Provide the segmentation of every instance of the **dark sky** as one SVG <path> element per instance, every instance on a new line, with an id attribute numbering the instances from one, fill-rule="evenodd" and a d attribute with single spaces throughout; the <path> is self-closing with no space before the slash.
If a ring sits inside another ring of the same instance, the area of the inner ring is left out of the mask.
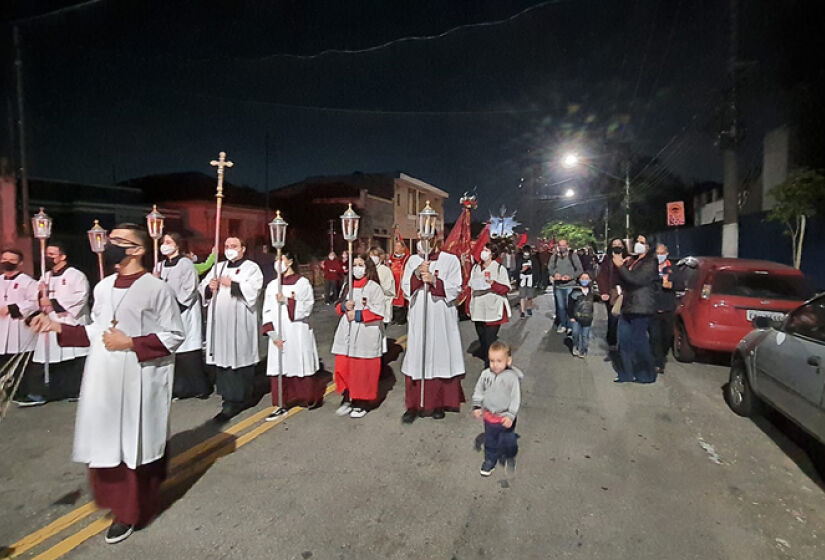
<path id="1" fill-rule="evenodd" d="M 207 163 L 222 149 L 236 162 L 231 181 L 265 189 L 265 139 L 269 136 L 269 186 L 273 188 L 313 175 L 400 170 L 437 185 L 455 195 L 477 186 L 482 210 L 516 204 L 516 188 L 529 162 L 538 158 L 550 165 L 563 144 L 582 141 L 593 157 L 608 157 L 616 142 L 628 142 L 636 153 L 655 155 L 686 181 L 721 178 L 721 158 L 713 143 L 713 116 L 725 88 L 728 41 L 727 1 L 715 0 L 625 0 L 321 1 L 100 0 L 74 10 L 19 23 L 23 38 L 29 166 L 32 176 L 105 183 L 156 173 L 197 170 L 212 173 Z M 752 0 L 743 11 L 746 31 L 758 30 L 756 57 L 782 38 L 773 36 L 768 1 Z M 42 13 L 77 1 L 18 2 L 14 16 Z M 782 120 L 782 110 L 758 111 L 758 127 L 770 127 Z M 402 37 L 440 36 L 379 46 Z M 773 74 L 760 68 L 762 86 Z"/>

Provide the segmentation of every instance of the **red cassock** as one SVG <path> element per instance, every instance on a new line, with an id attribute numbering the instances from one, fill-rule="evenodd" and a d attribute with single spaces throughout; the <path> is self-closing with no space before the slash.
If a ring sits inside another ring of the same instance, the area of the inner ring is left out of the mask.
<path id="1" fill-rule="evenodd" d="M 396 295 L 391 304 L 395 307 L 404 307 L 407 303 L 402 291 L 401 285 L 404 269 L 409 258 L 409 254 L 406 253 L 400 256 L 392 255 L 389 258 L 387 263 L 393 274 L 396 287 Z"/>

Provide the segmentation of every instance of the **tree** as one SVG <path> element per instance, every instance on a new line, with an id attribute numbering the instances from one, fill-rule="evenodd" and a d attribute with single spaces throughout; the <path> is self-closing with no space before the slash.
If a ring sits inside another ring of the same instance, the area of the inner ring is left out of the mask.
<path id="1" fill-rule="evenodd" d="M 782 222 L 786 229 L 785 233 L 792 238 L 792 254 L 793 266 L 799 270 L 801 263 L 801 259 L 806 227 L 808 219 L 815 215 L 825 207 L 825 176 L 814 170 L 802 168 L 791 173 L 787 179 L 770 190 L 770 195 L 775 198 L 776 205 L 768 214 L 768 220 Z"/>
<path id="2" fill-rule="evenodd" d="M 554 222 L 549 222 L 542 228 L 541 235 L 544 238 L 566 239 L 572 248 L 588 247 L 596 243 L 596 239 L 593 230 L 591 226 L 572 223 L 566 223 L 559 220 Z"/>

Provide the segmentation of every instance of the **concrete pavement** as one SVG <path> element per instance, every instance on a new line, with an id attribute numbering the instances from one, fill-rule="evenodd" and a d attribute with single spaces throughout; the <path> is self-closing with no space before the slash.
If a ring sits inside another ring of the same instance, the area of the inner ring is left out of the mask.
<path id="1" fill-rule="evenodd" d="M 117 546 L 106 545 L 99 534 L 66 551 L 66 558 L 245 558 L 322 559 L 407 558 L 462 559 L 496 557 L 541 558 L 780 558 L 819 559 L 825 555 L 825 494 L 809 460 L 781 429 L 762 419 L 756 422 L 734 416 L 724 403 L 721 388 L 727 378 L 726 366 L 669 364 L 666 374 L 655 385 L 614 384 L 610 364 L 603 361 L 602 331 L 597 327 L 587 360 L 574 359 L 552 328 L 552 297 L 540 296 L 534 317 L 507 324 L 500 337 L 516 346 L 515 362 L 525 371 L 523 408 L 518 421 L 521 448 L 514 476 L 499 469 L 487 480 L 478 475 L 481 457 L 472 444 L 482 429 L 467 408 L 440 421 L 420 419 L 410 426 L 402 426 L 403 384 L 399 360 L 391 364 L 397 381 L 382 406 L 359 420 L 335 417 L 336 397 L 318 410 L 300 412 L 215 462 L 176 492 L 177 499 L 152 525 Z M 69 463 L 74 406 L 61 402 L 40 409 L 14 410 L 0 426 L 0 481 L 0 545 L 8 545 L 89 501 L 83 467 Z M 173 408 L 173 454 L 215 434 L 198 426 L 218 410 L 216 400 L 176 402 Z M 334 320 L 328 308 L 318 312 L 316 327 L 321 355 L 332 364 L 328 351 Z M 75 534 L 101 514 L 95 512 L 24 554 L 30 557 Z M 469 397 L 482 363 L 468 354 L 464 392 Z M 476 338 L 471 322 L 463 322 L 462 337 L 466 349 Z M 399 337 L 405 331 L 395 326 L 391 334 Z"/>

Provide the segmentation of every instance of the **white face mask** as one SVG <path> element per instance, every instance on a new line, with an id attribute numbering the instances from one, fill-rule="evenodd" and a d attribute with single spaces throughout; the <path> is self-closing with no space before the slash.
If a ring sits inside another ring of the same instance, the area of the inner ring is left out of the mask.
<path id="1" fill-rule="evenodd" d="M 329 260 L 333 260 L 335 259 L 335 255 L 333 254 L 331 254 L 328 256 Z"/>
<path id="2" fill-rule="evenodd" d="M 276 262 L 275 261 L 274 266 L 275 271 L 279 274 L 284 273 L 289 269 L 289 266 L 282 262 Z"/>
<path id="3" fill-rule="evenodd" d="M 646 245 L 642 243 L 638 242 L 634 244 L 634 254 L 639 255 L 640 255 L 646 252 Z"/>
<path id="4" fill-rule="evenodd" d="M 168 256 L 172 254 L 176 251 L 176 247 L 174 245 L 168 244 L 162 244 L 160 247 L 160 253 L 165 256 Z"/>
<path id="5" fill-rule="evenodd" d="M 371 255 L 370 257 L 376 266 L 380 263 L 380 261 L 379 257 L 375 255 Z"/>
<path id="6" fill-rule="evenodd" d="M 353 266 L 352 271 L 353 277 L 356 279 L 360 279 L 364 277 L 366 272 L 366 267 L 364 266 Z"/>
<path id="7" fill-rule="evenodd" d="M 480 259 L 484 262 L 488 261 L 491 257 L 491 252 L 488 250 L 482 250 L 480 254 Z"/>
<path id="8" fill-rule="evenodd" d="M 239 254 L 238 250 L 234 249 L 226 249 L 224 253 L 224 255 L 228 260 L 233 261 L 238 258 Z"/>

